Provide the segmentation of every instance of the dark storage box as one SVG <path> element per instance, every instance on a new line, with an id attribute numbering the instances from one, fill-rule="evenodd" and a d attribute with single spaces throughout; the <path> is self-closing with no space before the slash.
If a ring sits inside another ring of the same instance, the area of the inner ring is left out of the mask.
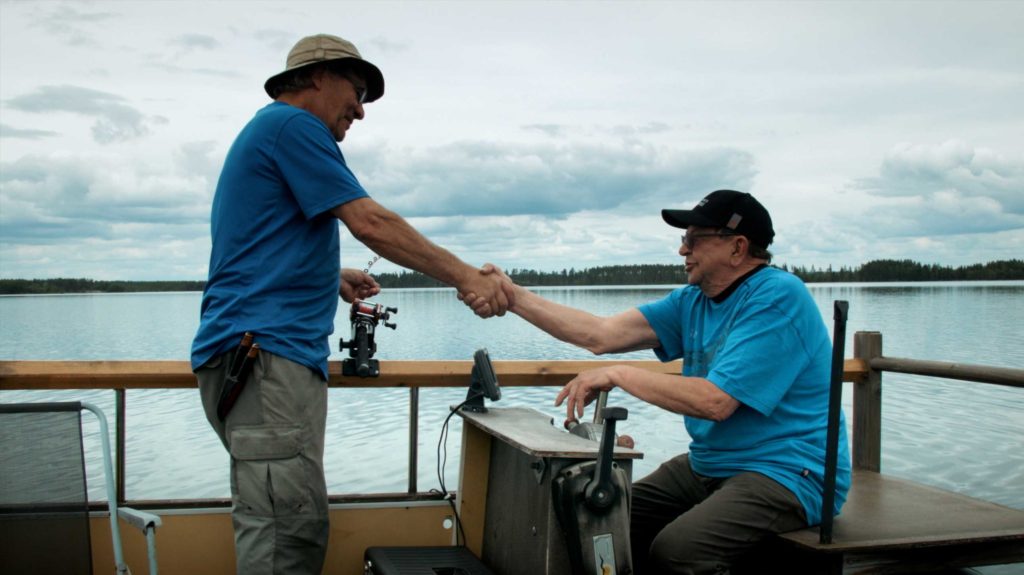
<path id="1" fill-rule="evenodd" d="M 365 575 L 494 575 L 494 573 L 489 569 L 465 547 L 371 547 L 365 551 Z"/>

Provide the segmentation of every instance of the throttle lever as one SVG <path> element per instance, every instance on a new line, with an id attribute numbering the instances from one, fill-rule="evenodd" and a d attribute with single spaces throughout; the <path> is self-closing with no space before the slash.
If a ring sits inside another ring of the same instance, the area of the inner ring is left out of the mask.
<path id="1" fill-rule="evenodd" d="M 616 489 L 611 479 L 611 472 L 614 455 L 616 422 L 620 420 L 626 420 L 628 416 L 628 409 L 620 407 L 607 407 L 600 411 L 604 424 L 596 465 L 596 473 L 584 489 L 584 499 L 587 505 L 596 510 L 605 509 L 612 505 L 617 497 Z"/>

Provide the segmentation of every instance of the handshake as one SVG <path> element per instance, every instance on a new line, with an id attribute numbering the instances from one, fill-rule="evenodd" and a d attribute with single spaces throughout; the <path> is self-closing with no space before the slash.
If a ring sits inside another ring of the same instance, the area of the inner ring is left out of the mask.
<path id="1" fill-rule="evenodd" d="M 517 294 L 521 296 L 529 293 L 517 285 L 498 267 L 488 263 L 478 270 L 467 266 L 465 276 L 459 281 L 457 286 L 459 299 L 477 315 L 482 318 L 488 318 L 496 315 L 503 316 L 507 311 L 515 309 Z M 368 272 L 352 268 L 342 268 L 339 294 L 345 302 L 350 303 L 357 299 L 365 299 L 380 293 L 381 287 Z"/>
<path id="2" fill-rule="evenodd" d="M 522 288 L 514 283 L 501 269 L 492 264 L 488 263 L 478 270 L 458 286 L 458 298 L 477 315 L 482 318 L 488 318 L 496 315 L 501 317 L 508 311 L 515 311 L 517 293 L 521 293 Z"/>

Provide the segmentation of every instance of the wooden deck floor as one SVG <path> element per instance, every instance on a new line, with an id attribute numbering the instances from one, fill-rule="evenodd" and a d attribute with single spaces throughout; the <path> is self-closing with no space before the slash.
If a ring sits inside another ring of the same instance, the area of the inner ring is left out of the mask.
<path id="1" fill-rule="evenodd" d="M 841 514 L 835 519 L 832 544 L 821 544 L 817 527 L 784 534 L 781 538 L 808 556 L 817 556 L 833 567 L 826 572 L 849 573 L 890 573 L 899 571 L 899 566 L 914 562 L 921 568 L 941 568 L 1024 562 L 1024 511 L 869 471 L 858 470 L 854 472 L 851 489 Z"/>

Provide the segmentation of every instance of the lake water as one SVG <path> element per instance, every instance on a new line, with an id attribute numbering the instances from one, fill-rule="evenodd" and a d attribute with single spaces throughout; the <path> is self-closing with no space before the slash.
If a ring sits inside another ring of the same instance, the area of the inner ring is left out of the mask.
<path id="1" fill-rule="evenodd" d="M 1024 393 L 1021 389 L 897 374 L 884 374 L 882 471 L 1024 510 Z M 1024 368 L 1024 282 L 998 282 L 883 284 L 812 284 L 810 288 L 831 330 L 833 299 L 850 301 L 846 357 L 852 356 L 853 332 L 860 330 L 882 331 L 886 356 Z M 186 360 L 198 320 L 200 293 L 157 293 L 0 297 L 0 360 Z M 229 497 L 227 456 L 203 417 L 196 390 L 132 390 L 127 395 L 126 487 L 128 499 Z M 549 337 L 513 315 L 481 321 L 464 308 L 451 289 L 387 290 L 374 301 L 398 308 L 398 329 L 378 331 L 378 359 L 471 359 L 476 348 L 487 347 L 493 359 L 589 359 L 590 354 Z M 406 485 L 408 390 L 331 389 L 327 438 L 326 473 L 331 494 L 405 491 Z M 629 420 L 620 425 L 620 432 L 632 435 L 646 458 L 634 466 L 637 477 L 650 472 L 660 461 L 686 450 L 689 441 L 680 417 L 644 404 L 617 390 L 608 403 L 629 408 Z M 449 406 L 465 397 L 461 389 L 428 389 L 421 392 L 418 490 L 436 488 L 437 440 Z M 671 286 L 538 289 L 550 299 L 599 314 L 611 314 L 666 295 Z M 84 399 L 100 405 L 112 419 L 114 409 L 113 391 L 1 391 L 0 402 Z M 506 388 L 500 406 L 531 406 L 561 421 L 565 412 L 552 406 L 556 388 Z M 446 485 L 457 485 L 461 421 L 455 417 L 448 442 Z M 338 315 L 332 347 L 340 335 L 349 336 L 346 306 Z M 633 352 L 619 357 L 652 360 L 651 352 Z M 850 386 L 846 386 L 844 407 L 850 413 Z M 92 478 L 92 488 L 100 498 L 99 479 Z M 86 428 L 92 442 L 96 433 L 89 422 Z"/>

